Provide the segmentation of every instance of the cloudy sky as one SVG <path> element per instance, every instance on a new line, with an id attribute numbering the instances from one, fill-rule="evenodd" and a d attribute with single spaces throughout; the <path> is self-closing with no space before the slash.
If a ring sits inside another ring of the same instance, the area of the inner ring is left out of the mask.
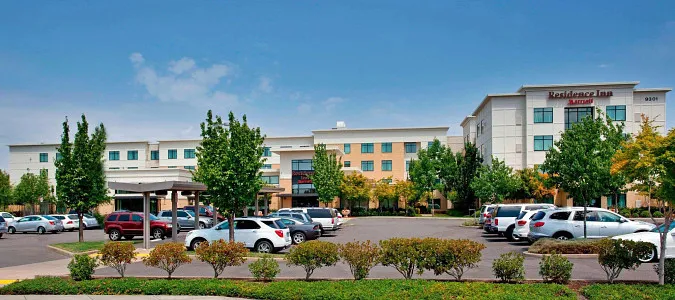
<path id="1" fill-rule="evenodd" d="M 306 135 L 313 129 L 331 128 L 340 119 L 350 127 L 450 126 L 449 134 L 460 133 L 459 123 L 489 93 L 515 92 L 522 84 L 564 83 L 641 80 L 641 87 L 674 87 L 675 79 L 675 2 L 593 1 L 382 1 L 2 1 L 0 7 L 0 168 L 7 168 L 8 144 L 21 143 L 58 142 L 63 118 L 77 119 L 84 112 L 92 124 L 102 122 L 107 126 L 110 140 L 150 140 L 199 137 L 199 125 L 209 108 L 224 116 L 229 111 L 248 115 L 249 122 L 261 127 L 267 135 Z M 672 104 L 667 113 L 672 116 Z"/>

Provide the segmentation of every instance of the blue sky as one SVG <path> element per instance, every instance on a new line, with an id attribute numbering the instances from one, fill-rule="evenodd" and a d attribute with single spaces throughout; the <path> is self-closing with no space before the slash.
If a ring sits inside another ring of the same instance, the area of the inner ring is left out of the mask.
<path id="1" fill-rule="evenodd" d="M 593 1 L 160 1 L 4 1 L 0 3 L 0 145 L 28 142 L 58 142 L 64 116 L 74 120 L 83 112 L 91 122 L 103 122 L 108 128 L 110 140 L 150 140 L 199 137 L 199 126 L 208 108 L 223 116 L 232 109 L 238 116 L 246 112 L 249 122 L 261 127 L 267 135 L 307 135 L 313 129 L 331 128 L 340 119 L 350 127 L 450 126 L 450 134 L 460 133 L 459 123 L 489 93 L 515 92 L 522 84 L 564 83 L 641 80 L 640 87 L 675 87 L 675 2 Z M 7 168 L 7 146 L 0 147 L 0 168 Z M 667 113 L 673 115 L 671 104 Z"/>

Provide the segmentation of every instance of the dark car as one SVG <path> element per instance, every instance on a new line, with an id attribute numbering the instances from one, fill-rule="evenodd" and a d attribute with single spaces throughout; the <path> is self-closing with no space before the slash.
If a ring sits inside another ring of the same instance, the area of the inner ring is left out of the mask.
<path id="1" fill-rule="evenodd" d="M 298 212 L 282 211 L 283 212 L 279 212 L 271 213 L 270 216 L 275 217 L 290 218 L 299 220 L 305 222 L 303 223 L 308 223 L 316 225 L 318 225 L 321 232 L 323 232 L 323 228 L 322 223 L 318 222 L 316 222 L 306 213 L 302 212 Z"/>
<path id="2" fill-rule="evenodd" d="M 207 206 L 200 206 L 199 209 L 199 216 L 204 216 L 208 217 L 213 218 L 214 214 L 214 210 Z M 219 214 L 217 214 L 217 222 L 213 222 L 216 223 L 221 222 L 225 220 L 225 219 L 226 218 Z M 195 212 L 195 207 L 193 206 L 184 206 L 183 210 L 189 210 L 193 212 Z"/>
<path id="3" fill-rule="evenodd" d="M 291 218 L 285 218 L 280 218 L 281 222 L 285 224 L 290 230 L 291 238 L 293 244 L 299 244 L 304 242 L 308 240 L 313 240 L 319 238 L 321 235 L 321 231 L 318 225 L 304 222 L 300 220 Z"/>
<path id="4" fill-rule="evenodd" d="M 135 236 L 143 236 L 143 213 L 137 212 L 114 212 L 107 216 L 104 223 L 104 232 L 109 235 L 109 239 L 113 241 L 118 241 L 123 237 L 126 239 L 130 240 Z M 154 239 L 162 239 L 172 236 L 172 224 L 166 221 L 162 220 L 151 214 L 150 215 L 150 236 Z"/>

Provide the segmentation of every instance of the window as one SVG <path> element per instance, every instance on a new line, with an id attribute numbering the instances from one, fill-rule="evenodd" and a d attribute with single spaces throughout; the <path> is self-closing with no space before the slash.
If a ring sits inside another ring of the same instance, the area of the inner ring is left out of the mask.
<path id="1" fill-rule="evenodd" d="M 427 144 L 427 148 L 430 148 L 433 144 L 434 142 L 433 141 L 429 141 Z"/>
<path id="2" fill-rule="evenodd" d="M 168 159 L 177 159 L 177 150 L 175 149 L 172 149 L 168 150 Z"/>
<path id="3" fill-rule="evenodd" d="M 410 161 L 406 161 L 405 164 L 405 168 L 406 172 L 409 171 Z"/>
<path id="4" fill-rule="evenodd" d="M 270 164 L 263 164 L 262 167 L 262 169 L 272 169 L 272 165 Z"/>
<path id="5" fill-rule="evenodd" d="M 189 170 L 195 170 L 195 166 L 184 166 L 184 169 Z"/>
<path id="6" fill-rule="evenodd" d="M 620 216 L 608 212 L 600 211 L 598 212 L 599 218 L 599 220 L 602 222 L 620 222 L 621 218 Z"/>
<path id="7" fill-rule="evenodd" d="M 619 208 L 625 208 L 626 206 L 626 194 L 619 194 L 618 196 L 618 200 L 617 202 L 614 195 L 607 196 L 607 207 L 611 207 L 615 206 Z"/>
<path id="8" fill-rule="evenodd" d="M 479 136 L 480 134 L 480 123 L 477 123 L 476 126 L 476 136 Z"/>
<path id="9" fill-rule="evenodd" d="M 138 169 L 138 167 L 127 167 L 128 170 L 133 170 Z"/>
<path id="10" fill-rule="evenodd" d="M 302 160 L 292 160 L 292 171 L 313 171 L 313 161 L 310 159 L 306 159 Z"/>
<path id="11" fill-rule="evenodd" d="M 121 168 L 117 167 L 109 167 L 109 170 L 118 170 Z"/>
<path id="12" fill-rule="evenodd" d="M 177 166 L 169 166 L 167 167 L 172 169 L 174 168 L 177 168 Z"/>
<path id="13" fill-rule="evenodd" d="M 134 215 L 136 214 L 132 215 L 131 214 L 131 218 L 132 222 L 140 222 L 142 221 L 142 217 L 139 215 Z"/>
<path id="14" fill-rule="evenodd" d="M 522 206 L 499 206 L 496 215 L 496 217 L 517 217 L 520 213 Z"/>
<path id="15" fill-rule="evenodd" d="M 607 117 L 611 118 L 614 121 L 626 121 L 626 106 L 624 105 L 618 105 L 614 106 L 607 106 L 606 109 L 607 113 Z"/>
<path id="16" fill-rule="evenodd" d="M 374 144 L 372 143 L 362 143 L 361 146 L 361 153 L 374 153 Z"/>
<path id="17" fill-rule="evenodd" d="M 177 211 L 177 217 L 181 217 L 186 218 L 188 217 L 188 214 L 184 211 Z"/>
<path id="18" fill-rule="evenodd" d="M 315 218 L 334 218 L 335 216 L 333 213 L 332 209 L 307 209 L 307 213 L 310 217 Z"/>
<path id="19" fill-rule="evenodd" d="M 57 152 L 56 155 L 56 161 L 60 161 L 62 159 L 62 155 L 61 154 Z"/>
<path id="20" fill-rule="evenodd" d="M 267 184 L 279 184 L 279 176 L 277 175 L 273 176 L 261 176 L 262 181 L 266 183 Z"/>
<path id="21" fill-rule="evenodd" d="M 116 221 L 117 217 L 117 215 L 113 214 L 112 214 L 108 216 L 106 220 L 107 221 Z"/>
<path id="22" fill-rule="evenodd" d="M 130 221 L 130 219 L 129 214 L 123 214 L 119 215 L 117 222 L 118 221 Z"/>
<path id="23" fill-rule="evenodd" d="M 137 150 L 133 150 L 131 151 L 127 151 L 127 160 L 138 160 L 138 152 Z"/>
<path id="24" fill-rule="evenodd" d="M 116 161 L 120 159 L 120 152 L 118 151 L 109 151 L 109 160 L 112 161 Z"/>
<path id="25" fill-rule="evenodd" d="M 568 220 L 571 213 L 572 212 L 566 211 L 568 212 L 558 212 L 551 214 L 550 219 L 559 220 Z"/>
<path id="26" fill-rule="evenodd" d="M 195 149 L 184 149 L 184 158 L 187 159 L 192 159 L 196 157 L 195 153 Z"/>
<path id="27" fill-rule="evenodd" d="M 534 108 L 534 123 L 552 123 L 553 121 L 553 109 L 552 107 L 548 107 L 546 108 Z"/>
<path id="28" fill-rule="evenodd" d="M 39 161 L 42 162 L 48 162 L 48 153 L 40 153 L 39 156 Z"/>
<path id="29" fill-rule="evenodd" d="M 392 171 L 392 160 L 382 160 L 381 163 L 382 164 L 381 169 L 383 171 Z"/>
<path id="30" fill-rule="evenodd" d="M 593 117 L 593 107 L 577 107 L 573 108 L 565 108 L 565 129 L 571 128 L 573 124 L 581 122 L 584 117 L 588 116 Z"/>
<path id="31" fill-rule="evenodd" d="M 586 217 L 586 221 L 600 221 L 597 211 L 587 211 Z M 584 219 L 584 212 L 582 211 L 576 211 L 574 217 L 573 221 L 583 221 Z"/>
<path id="32" fill-rule="evenodd" d="M 344 167 L 351 167 L 351 162 L 349 161 L 345 161 L 344 163 Z"/>
<path id="33" fill-rule="evenodd" d="M 158 150 L 155 150 L 151 151 L 151 160 L 159 160 L 159 152 Z"/>
<path id="34" fill-rule="evenodd" d="M 404 142 L 405 149 L 405 153 L 416 153 L 417 151 L 417 147 L 416 143 L 412 142 L 406 142 L 405 144 Z"/>
<path id="35" fill-rule="evenodd" d="M 551 135 L 544 135 L 542 136 L 534 136 L 534 151 L 548 151 L 553 145 L 553 136 Z"/>
<path id="36" fill-rule="evenodd" d="M 381 146 L 381 152 L 384 153 L 391 153 L 392 151 L 392 143 L 382 143 Z"/>
<path id="37" fill-rule="evenodd" d="M 362 171 L 374 171 L 374 162 L 372 161 L 362 161 L 361 163 L 361 167 Z"/>
<path id="38" fill-rule="evenodd" d="M 270 147 L 264 147 L 263 156 L 264 157 L 271 157 L 271 151 Z"/>
<path id="39" fill-rule="evenodd" d="M 349 154 L 351 151 L 351 145 L 349 144 L 344 144 L 344 152 L 345 154 Z"/>
<path id="40" fill-rule="evenodd" d="M 243 230 L 244 229 L 249 230 L 258 229 L 262 228 L 257 224 L 257 222 L 250 220 L 240 220 L 235 222 L 235 229 Z"/>

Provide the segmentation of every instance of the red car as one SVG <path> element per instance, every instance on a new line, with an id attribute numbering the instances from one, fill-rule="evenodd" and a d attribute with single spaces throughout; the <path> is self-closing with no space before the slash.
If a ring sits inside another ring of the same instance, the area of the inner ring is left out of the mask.
<path id="1" fill-rule="evenodd" d="M 143 236 L 143 214 L 139 212 L 114 212 L 107 216 L 104 223 L 104 232 L 109 235 L 109 239 L 113 241 L 118 241 L 123 237 L 128 240 L 131 240 L 134 236 Z M 162 220 L 151 214 L 150 215 L 150 236 L 154 239 L 163 239 L 172 235 L 172 224 L 166 221 Z"/>

